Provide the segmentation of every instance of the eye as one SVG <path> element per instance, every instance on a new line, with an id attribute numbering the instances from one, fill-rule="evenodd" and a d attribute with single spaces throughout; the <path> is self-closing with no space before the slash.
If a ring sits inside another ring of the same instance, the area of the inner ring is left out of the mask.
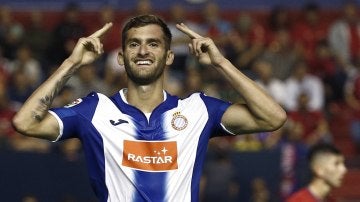
<path id="1" fill-rule="evenodd" d="M 135 42 L 130 42 L 128 46 L 131 48 L 139 46 L 139 44 Z"/>
<path id="2" fill-rule="evenodd" d="M 159 46 L 158 43 L 154 42 L 153 42 L 149 44 L 149 46 L 155 48 Z"/>

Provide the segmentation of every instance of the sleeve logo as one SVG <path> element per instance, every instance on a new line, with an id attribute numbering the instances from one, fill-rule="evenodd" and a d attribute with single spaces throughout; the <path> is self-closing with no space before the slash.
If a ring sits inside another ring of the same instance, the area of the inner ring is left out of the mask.
<path id="1" fill-rule="evenodd" d="M 73 102 L 68 104 L 63 107 L 68 108 L 69 108 L 79 104 L 83 101 L 81 100 L 83 99 L 79 98 L 73 101 Z"/>
<path id="2" fill-rule="evenodd" d="M 122 165 L 128 167 L 136 169 L 145 171 L 158 172 L 171 170 L 175 170 L 178 168 L 177 159 L 177 145 L 175 141 L 168 141 L 170 142 L 162 141 L 136 141 L 124 140 L 124 147 Z"/>

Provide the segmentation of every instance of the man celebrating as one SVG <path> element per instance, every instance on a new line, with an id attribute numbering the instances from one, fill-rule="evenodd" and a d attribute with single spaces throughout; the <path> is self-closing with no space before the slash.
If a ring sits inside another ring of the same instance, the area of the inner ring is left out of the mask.
<path id="1" fill-rule="evenodd" d="M 174 53 L 170 50 L 171 34 L 166 24 L 158 16 L 144 15 L 131 18 L 122 30 L 122 50 L 118 56 L 118 63 L 125 66 L 128 79 L 126 88 L 109 98 L 100 93 L 91 93 L 86 97 L 76 100 L 72 105 L 48 110 L 54 98 L 65 83 L 81 66 L 92 62 L 101 55 L 103 51 L 100 38 L 113 24 L 108 24 L 88 37 L 79 39 L 70 57 L 66 59 L 53 75 L 38 88 L 22 107 L 13 119 L 14 127 L 24 135 L 57 141 L 74 137 L 81 140 L 87 162 L 92 187 L 100 201 L 198 201 L 199 183 L 208 141 L 211 137 L 229 134 L 238 134 L 276 130 L 285 122 L 286 113 L 271 97 L 266 94 L 251 80 L 239 71 L 223 56 L 210 38 L 202 37 L 183 24 L 178 24 L 177 28 L 192 39 L 189 45 L 190 52 L 197 57 L 200 63 L 217 69 L 233 86 L 244 99 L 245 104 L 233 104 L 195 92 L 184 100 L 163 91 L 164 69 L 172 64 Z"/>

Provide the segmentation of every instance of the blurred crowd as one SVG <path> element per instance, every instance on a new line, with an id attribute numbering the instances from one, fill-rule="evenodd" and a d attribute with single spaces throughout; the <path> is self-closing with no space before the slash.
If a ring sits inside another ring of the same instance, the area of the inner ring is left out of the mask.
<path id="1" fill-rule="evenodd" d="M 324 11 L 318 5 L 310 3 L 298 10 L 296 16 L 288 10 L 280 6 L 272 9 L 260 18 L 241 10 L 230 20 L 223 17 L 224 13 L 215 2 L 206 2 L 200 11 L 192 11 L 192 16 L 181 4 L 175 4 L 167 11 L 156 11 L 150 0 L 139 0 L 135 9 L 129 12 L 128 18 L 118 20 L 116 8 L 105 6 L 96 11 L 96 20 L 85 24 L 81 18 L 82 9 L 75 3 L 68 4 L 62 12 L 61 18 L 50 30 L 43 25 L 45 20 L 41 11 L 29 11 L 26 23 L 16 20 L 10 7 L 0 6 L 0 147 L 15 151 L 46 152 L 61 152 L 69 161 L 76 161 L 81 150 L 81 144 L 76 140 L 71 140 L 55 145 L 48 142 L 18 135 L 11 126 L 11 118 L 30 95 L 61 63 L 71 52 L 78 39 L 92 32 L 107 22 L 114 22 L 114 27 L 103 39 L 105 54 L 93 64 L 83 67 L 70 80 L 53 103 L 53 107 L 64 106 L 77 98 L 85 96 L 93 90 L 110 96 L 125 86 L 126 75 L 123 67 L 117 64 L 116 58 L 121 46 L 120 31 L 123 23 L 132 15 L 153 13 L 161 15 L 168 23 L 173 35 L 173 50 L 176 56 L 174 63 L 167 71 L 166 88 L 169 93 L 185 97 L 193 92 L 202 91 L 209 95 L 239 103 L 243 100 L 213 68 L 201 66 L 188 53 L 188 38 L 176 30 L 175 23 L 183 22 L 202 35 L 211 37 L 227 58 L 245 74 L 256 82 L 285 108 L 288 114 L 288 121 L 281 129 L 269 133 L 253 134 L 224 138 L 216 138 L 210 143 L 209 150 L 213 151 L 208 160 L 204 180 L 216 184 L 221 181 L 229 184 L 229 189 L 218 193 L 236 193 L 237 185 L 233 183 L 231 163 L 226 155 L 229 151 L 244 152 L 256 152 L 278 148 L 281 152 L 280 163 L 282 178 L 280 185 L 281 197 L 285 198 L 296 189 L 295 175 L 293 171 L 297 165 L 297 160 L 305 155 L 308 147 L 320 142 L 335 142 L 337 138 L 348 138 L 355 155 L 360 155 L 360 19 L 358 15 L 359 7 L 353 2 L 347 2 L 336 12 L 331 20 L 325 18 Z M 254 194 L 253 201 L 268 201 L 270 193 L 262 179 L 254 179 L 252 188 L 260 194 Z M 345 111 L 349 112 L 346 124 L 336 125 L 333 120 Z M 216 193 L 204 187 L 206 201 L 219 201 L 216 197 L 205 193 Z M 215 179 L 219 169 L 230 176 Z M 228 194 L 221 199 L 232 196 Z M 336 130 L 341 127 L 345 129 Z M 339 132 L 343 134 L 333 134 Z"/>

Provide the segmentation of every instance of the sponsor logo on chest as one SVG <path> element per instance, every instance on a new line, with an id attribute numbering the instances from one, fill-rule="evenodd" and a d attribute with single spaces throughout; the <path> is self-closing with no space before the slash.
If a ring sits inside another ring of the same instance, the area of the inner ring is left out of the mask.
<path id="1" fill-rule="evenodd" d="M 158 172 L 163 171 L 174 170 L 178 168 L 177 159 L 177 145 L 175 141 L 138 141 L 124 140 L 124 148 L 122 165 L 128 167 L 140 170 Z"/>

